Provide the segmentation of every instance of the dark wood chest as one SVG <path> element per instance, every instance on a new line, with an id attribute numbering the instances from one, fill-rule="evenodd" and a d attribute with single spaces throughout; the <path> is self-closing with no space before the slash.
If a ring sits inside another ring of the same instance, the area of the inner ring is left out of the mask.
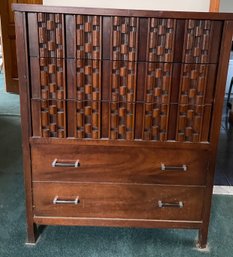
<path id="1" fill-rule="evenodd" d="M 206 247 L 216 153 L 227 68 L 233 29 L 233 15 L 229 14 L 141 11 L 102 9 L 48 7 L 28 5 L 14 5 L 15 12 L 22 121 L 24 162 L 28 228 L 28 242 L 35 242 L 37 224 L 56 225 L 132 226 L 137 227 L 168 228 L 190 228 L 199 230 L 199 247 Z"/>

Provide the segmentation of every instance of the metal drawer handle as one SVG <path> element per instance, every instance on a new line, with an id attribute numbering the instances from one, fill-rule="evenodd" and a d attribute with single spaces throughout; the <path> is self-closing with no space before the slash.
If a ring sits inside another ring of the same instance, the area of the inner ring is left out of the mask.
<path id="1" fill-rule="evenodd" d="M 79 160 L 74 161 L 72 164 L 72 162 L 68 163 L 70 162 L 58 162 L 58 159 L 55 159 L 52 163 L 52 167 L 73 167 L 77 168 L 81 165 L 80 164 Z"/>
<path id="2" fill-rule="evenodd" d="M 178 170 L 183 171 L 187 171 L 188 167 L 187 169 L 187 165 L 184 164 L 180 166 L 167 166 L 163 163 L 161 163 L 161 170 L 164 171 L 169 171 L 167 170 L 172 171 L 172 170 L 175 171 L 180 171 Z"/>
<path id="3" fill-rule="evenodd" d="M 61 200 L 57 199 L 60 197 L 56 196 L 55 196 L 53 200 L 53 204 L 55 205 L 58 204 L 75 204 L 75 205 L 79 204 L 79 196 L 76 197 L 75 200 Z"/>
<path id="4" fill-rule="evenodd" d="M 182 201 L 176 202 L 168 202 L 170 203 L 166 202 L 162 202 L 160 199 L 158 202 L 158 206 L 159 208 L 168 207 L 183 208 L 184 206 L 183 202 Z"/>

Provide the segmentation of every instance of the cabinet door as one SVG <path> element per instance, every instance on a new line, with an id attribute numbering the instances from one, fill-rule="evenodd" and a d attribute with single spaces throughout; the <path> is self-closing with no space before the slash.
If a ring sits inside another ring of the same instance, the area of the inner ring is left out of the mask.
<path id="1" fill-rule="evenodd" d="M 2 32 L 1 30 L 2 35 L 3 51 L 4 63 L 5 75 L 6 91 L 8 92 L 15 93 L 19 93 L 18 78 L 17 63 L 16 54 L 15 31 L 14 15 L 11 9 L 11 4 L 14 3 L 40 4 L 42 4 L 42 0 L 6 0 L 8 1 L 3 0 L 5 1 L 0 1 L 0 16 L 1 24 Z"/>

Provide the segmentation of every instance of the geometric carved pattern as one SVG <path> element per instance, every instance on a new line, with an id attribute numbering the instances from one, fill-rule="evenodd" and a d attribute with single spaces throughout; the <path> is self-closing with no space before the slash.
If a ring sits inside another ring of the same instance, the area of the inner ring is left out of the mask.
<path id="1" fill-rule="evenodd" d="M 100 28 L 100 17 L 98 16 L 87 16 L 77 15 L 76 18 L 76 24 L 77 36 L 76 40 L 77 54 L 77 58 L 81 58 L 81 59 L 85 58 L 90 59 L 100 59 L 101 55 L 101 51 L 100 47 L 101 43 Z"/>
<path id="2" fill-rule="evenodd" d="M 169 100 L 171 85 L 172 68 L 172 64 L 168 63 L 147 63 L 147 75 L 145 91 L 144 117 L 144 123 L 143 140 L 154 140 L 165 141 L 167 137 L 168 118 Z"/>
<path id="3" fill-rule="evenodd" d="M 114 61 L 112 61 L 112 65 L 111 92 L 111 101 L 124 101 L 131 102 L 135 101 L 135 96 L 136 76 L 136 63 L 134 62 Z"/>
<path id="4" fill-rule="evenodd" d="M 210 38 L 211 22 L 208 20 L 188 20 L 186 24 L 186 30 L 187 28 L 186 35 L 184 49 L 184 62 L 189 63 L 208 63 L 209 55 L 210 54 L 209 49 Z"/>
<path id="5" fill-rule="evenodd" d="M 64 111 L 65 106 L 64 101 L 56 100 L 58 101 L 52 100 L 42 100 L 41 103 L 41 119 L 42 133 L 42 137 L 53 137 L 64 138 L 65 136 L 64 127 L 66 123 L 65 120 L 65 109 Z"/>
<path id="6" fill-rule="evenodd" d="M 77 82 L 77 99 L 81 101 L 84 100 L 91 100 L 96 101 L 100 100 L 100 87 L 101 87 L 100 83 L 101 65 L 100 61 L 97 60 L 79 59 L 77 61 L 76 72 L 78 73 L 76 74 Z"/>
<path id="7" fill-rule="evenodd" d="M 40 67 L 40 76 L 41 98 L 44 99 L 61 99 L 59 100 L 65 99 L 65 95 L 64 76 L 64 60 L 62 59 L 48 58 L 41 58 L 39 59 Z"/>
<path id="8" fill-rule="evenodd" d="M 111 114 L 110 115 L 110 138 L 113 139 L 121 139 L 132 140 L 133 138 L 134 118 L 135 106 L 133 103 L 125 102 L 111 102 L 110 105 Z"/>
<path id="9" fill-rule="evenodd" d="M 175 35 L 177 24 L 176 19 L 158 18 L 147 18 L 147 26 L 136 17 L 123 17 L 112 16 L 110 24 L 100 16 L 86 15 L 75 15 L 73 31 L 75 38 L 73 45 L 76 53 L 74 57 L 76 68 L 75 72 L 66 71 L 66 48 L 70 46 L 66 44 L 68 35 L 64 29 L 66 25 L 64 15 L 60 14 L 38 13 L 37 17 L 39 48 L 40 86 L 40 106 L 36 105 L 40 113 L 41 133 L 43 137 L 66 137 L 66 124 L 72 120 L 75 124 L 75 137 L 81 139 L 99 139 L 102 133 L 101 129 L 109 132 L 107 137 L 114 139 L 134 140 L 134 130 L 138 139 L 162 141 L 168 140 L 168 129 L 176 121 L 176 140 L 196 142 L 201 140 L 202 127 L 205 105 L 208 71 L 208 64 L 210 54 L 209 49 L 211 37 L 211 20 L 186 20 L 185 27 L 184 41 L 180 42 L 183 46 L 183 55 L 181 73 L 174 75 L 180 78 L 180 85 L 176 85 L 173 75 L 174 48 Z M 102 59 L 105 55 L 101 51 L 110 51 L 109 61 L 110 71 L 102 70 Z M 175 118 L 168 117 L 173 104 L 178 104 L 178 110 Z M 173 95 L 180 93 L 176 103 L 171 104 L 171 86 L 178 87 L 172 91 Z M 137 62 L 138 52 L 141 58 L 145 58 L 142 72 Z M 73 76 L 71 86 L 76 88 L 67 88 L 66 74 Z M 103 31 L 107 26 L 110 31 L 110 41 L 102 42 L 108 31 Z M 67 99 L 67 92 L 75 92 L 74 100 Z M 73 112 L 76 117 L 66 117 L 66 105 L 68 100 L 68 115 Z M 140 105 L 143 113 L 137 116 L 136 109 Z M 102 104 L 101 90 L 105 98 L 106 104 Z M 102 49 L 103 42 L 107 48 Z M 144 45 L 145 49 L 138 49 Z M 103 118 L 102 115 L 109 115 Z M 148 35 L 143 38 L 143 34 Z M 167 124 L 171 120 L 172 124 Z"/>
<path id="10" fill-rule="evenodd" d="M 100 94 L 101 64 L 99 60 L 83 59 L 77 59 L 76 64 L 77 93 L 76 119 L 76 137 L 81 139 L 82 138 L 87 138 L 98 139 L 100 135 L 100 126 L 99 121 L 100 113 L 99 115 L 100 109 Z"/>
<path id="11" fill-rule="evenodd" d="M 167 138 L 167 129 L 168 123 L 167 125 L 168 113 L 168 105 L 164 104 L 160 105 L 159 104 L 145 103 L 144 106 L 145 111 L 144 112 L 144 126 L 143 139 L 146 140 L 154 140 L 165 141 Z"/>
<path id="12" fill-rule="evenodd" d="M 200 139 L 201 130 L 202 126 L 202 121 L 204 110 L 204 106 L 202 105 L 191 105 L 183 104 L 179 106 L 178 115 L 178 122 L 177 135 L 176 139 L 177 141 L 181 141 L 198 142 Z"/>
<path id="13" fill-rule="evenodd" d="M 168 63 L 148 63 L 147 66 L 147 75 L 146 84 L 145 91 L 146 89 L 145 96 L 145 102 L 150 103 L 164 104 L 168 104 L 171 86 L 172 68 L 172 64 Z"/>
<path id="14" fill-rule="evenodd" d="M 208 66 L 203 64 L 183 64 L 181 75 L 180 96 L 179 104 L 203 105 L 204 103 L 205 93 L 207 80 L 206 79 L 208 71 Z"/>
<path id="15" fill-rule="evenodd" d="M 49 57 L 64 58 L 63 53 L 64 55 L 63 34 L 63 18 L 61 14 L 52 14 L 38 13 L 38 25 L 39 45 L 40 57 Z"/>
<path id="16" fill-rule="evenodd" d="M 138 23 L 138 19 L 133 17 L 129 18 L 130 17 L 113 17 L 112 20 L 113 27 L 112 30 L 112 60 L 114 60 L 135 61 L 137 57 L 136 58 L 137 52 L 137 45 Z"/>
<path id="17" fill-rule="evenodd" d="M 150 24 L 148 38 L 148 58 L 149 62 L 172 62 L 173 60 L 174 48 L 175 28 L 176 24 L 174 19 L 161 19 L 151 18 L 149 24 Z"/>
<path id="18" fill-rule="evenodd" d="M 77 101 L 77 114 L 76 118 L 77 118 L 76 126 L 77 132 L 76 137 L 80 139 L 83 138 L 87 138 L 98 139 L 99 137 L 99 114 L 100 106 L 99 102 L 93 101 Z"/>

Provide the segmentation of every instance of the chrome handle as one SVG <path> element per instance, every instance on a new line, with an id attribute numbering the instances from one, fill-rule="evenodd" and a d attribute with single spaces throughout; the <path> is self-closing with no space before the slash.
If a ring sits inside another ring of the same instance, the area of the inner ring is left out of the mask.
<path id="1" fill-rule="evenodd" d="M 187 165 L 184 164 L 180 166 L 167 166 L 163 163 L 161 163 L 161 170 L 164 171 L 180 171 L 178 170 L 183 171 L 187 171 L 188 167 L 187 169 Z"/>
<path id="2" fill-rule="evenodd" d="M 62 199 L 64 200 L 60 199 L 60 201 L 58 196 L 55 196 L 53 200 L 53 203 L 54 205 L 59 204 L 73 204 L 77 205 L 79 202 L 79 196 L 76 197 L 75 200 L 66 200 Z"/>
<path id="3" fill-rule="evenodd" d="M 73 167 L 77 168 L 81 165 L 80 164 L 79 160 L 74 161 L 73 163 L 71 162 L 58 162 L 58 159 L 55 159 L 52 163 L 52 167 Z"/>
<path id="4" fill-rule="evenodd" d="M 159 208 L 168 207 L 183 208 L 184 206 L 183 202 L 182 201 L 176 202 L 162 202 L 160 199 L 158 202 L 158 206 Z"/>

